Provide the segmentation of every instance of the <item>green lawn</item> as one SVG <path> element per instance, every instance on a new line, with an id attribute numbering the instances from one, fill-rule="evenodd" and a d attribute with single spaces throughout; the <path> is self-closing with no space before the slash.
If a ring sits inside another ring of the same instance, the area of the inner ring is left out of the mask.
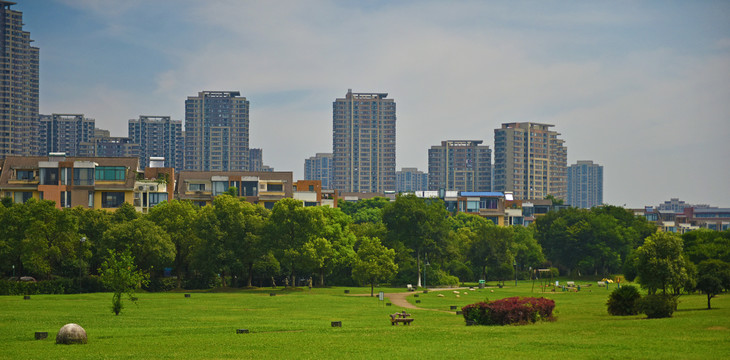
<path id="1" fill-rule="evenodd" d="M 30 301 L 20 296 L 0 296 L 0 359 L 89 358 L 179 359 L 280 358 L 417 358 L 460 359 L 489 358 L 652 358 L 711 359 L 730 358 L 730 294 L 713 298 L 713 310 L 707 311 L 705 295 L 681 296 L 678 311 L 669 319 L 647 320 L 641 316 L 613 317 L 606 313 L 605 304 L 609 291 L 593 286 L 576 293 L 534 293 L 555 299 L 557 321 L 532 325 L 495 327 L 466 326 L 462 317 L 448 311 L 451 305 L 461 306 L 482 300 L 531 295 L 531 283 L 523 282 L 516 288 L 512 285 L 502 289 L 460 290 L 459 298 L 452 292 L 430 292 L 408 300 L 424 308 L 446 311 L 408 310 L 415 319 L 411 326 L 391 326 L 387 315 L 401 309 L 394 306 L 386 307 L 375 298 L 347 296 L 341 287 L 290 292 L 271 290 L 232 292 L 193 292 L 189 299 L 181 293 L 140 293 L 137 306 L 126 301 L 121 315 L 115 316 L 110 312 L 111 294 L 55 295 L 34 295 Z M 87 345 L 60 346 L 53 343 L 59 327 L 70 322 L 78 323 L 85 328 L 90 338 Z M 49 339 L 37 341 L 33 338 L 36 331 L 48 331 Z M 351 293 L 369 293 L 369 288 L 351 288 Z M 342 321 L 342 328 L 331 328 L 330 321 Z M 250 334 L 236 334 L 236 329 L 248 329 Z"/>

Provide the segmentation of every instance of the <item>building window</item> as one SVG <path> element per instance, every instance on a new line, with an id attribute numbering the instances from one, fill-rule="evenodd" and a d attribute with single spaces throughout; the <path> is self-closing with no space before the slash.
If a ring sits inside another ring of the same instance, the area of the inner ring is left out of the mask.
<path id="1" fill-rule="evenodd" d="M 88 206 L 89 208 L 93 208 L 94 206 L 94 191 L 89 191 L 88 196 Z"/>
<path id="2" fill-rule="evenodd" d="M 40 178 L 41 176 L 40 183 L 42 185 L 58 185 L 59 175 L 59 168 L 40 168 Z"/>
<path id="3" fill-rule="evenodd" d="M 14 202 L 19 204 L 27 202 L 28 200 L 32 198 L 32 192 L 15 192 L 14 195 Z"/>
<path id="4" fill-rule="evenodd" d="M 168 194 L 166 193 L 149 193 L 149 207 L 153 207 L 162 202 L 168 200 Z"/>
<path id="5" fill-rule="evenodd" d="M 104 167 L 96 167 L 95 172 L 95 176 L 96 180 L 103 181 L 124 181 L 125 179 L 126 171 L 125 167 L 117 166 L 106 166 Z"/>
<path id="6" fill-rule="evenodd" d="M 283 184 L 267 184 L 267 191 L 270 192 L 279 192 L 283 191 Z"/>
<path id="7" fill-rule="evenodd" d="M 227 189 L 228 183 L 227 181 L 215 181 L 213 182 L 212 183 L 212 192 L 213 196 L 216 196 L 225 193 Z"/>
<path id="8" fill-rule="evenodd" d="M 187 188 L 191 191 L 205 191 L 205 184 L 189 184 Z"/>
<path id="9" fill-rule="evenodd" d="M 125 196 L 124 192 L 102 192 L 102 208 L 117 208 L 121 206 L 124 202 Z"/>
<path id="10" fill-rule="evenodd" d="M 73 171 L 74 185 L 94 185 L 94 169 L 88 168 L 74 168 Z"/>
<path id="11" fill-rule="evenodd" d="M 71 192 L 69 191 L 62 191 L 60 194 L 60 206 L 63 208 L 70 208 L 71 206 Z"/>
<path id="12" fill-rule="evenodd" d="M 19 180 L 33 180 L 35 177 L 35 172 L 32 170 L 17 170 L 16 173 L 16 179 Z"/>

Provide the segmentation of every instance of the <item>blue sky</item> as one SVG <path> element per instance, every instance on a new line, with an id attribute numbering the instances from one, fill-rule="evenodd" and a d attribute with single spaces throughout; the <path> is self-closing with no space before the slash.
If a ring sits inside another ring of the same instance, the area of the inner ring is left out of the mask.
<path id="1" fill-rule="evenodd" d="M 532 1 L 502 2 L 480 1 L 353 1 L 21 0 L 13 7 L 24 12 L 24 25 L 41 51 L 41 113 L 83 113 L 117 136 L 126 136 L 127 121 L 140 115 L 166 115 L 182 120 L 185 98 L 204 90 L 238 90 L 251 101 L 251 146 L 264 148 L 264 162 L 280 170 L 294 171 L 295 178 L 301 178 L 304 159 L 318 152 L 331 152 L 331 102 L 351 88 L 356 92 L 388 92 L 397 102 L 397 167 L 427 168 L 427 148 L 448 139 L 479 139 L 492 146 L 494 129 L 507 122 L 535 121 L 553 124 L 567 144 L 569 164 L 588 159 L 604 166 L 604 202 L 617 205 L 638 206 L 657 204 L 674 196 L 691 203 L 730 207 L 730 52 L 730 1 Z"/>

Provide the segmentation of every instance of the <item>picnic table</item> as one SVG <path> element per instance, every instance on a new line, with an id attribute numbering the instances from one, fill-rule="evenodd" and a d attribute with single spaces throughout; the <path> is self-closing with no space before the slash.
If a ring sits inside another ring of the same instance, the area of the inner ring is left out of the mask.
<path id="1" fill-rule="evenodd" d="M 403 311 L 401 312 L 397 312 L 393 314 L 390 314 L 391 322 L 392 325 L 396 325 L 398 323 L 402 323 L 405 325 L 410 325 L 410 324 L 414 319 L 410 317 L 412 315 Z"/>

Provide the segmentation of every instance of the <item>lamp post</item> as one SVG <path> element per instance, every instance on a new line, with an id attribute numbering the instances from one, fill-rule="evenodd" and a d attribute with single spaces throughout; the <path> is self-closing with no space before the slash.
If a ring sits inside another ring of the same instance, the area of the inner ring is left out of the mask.
<path id="1" fill-rule="evenodd" d="M 83 263 L 82 259 L 83 249 L 83 245 L 86 241 L 88 239 L 84 236 L 83 235 L 80 239 L 79 252 L 78 256 L 79 266 L 79 277 L 82 278 L 83 276 Z"/>
<path id="2" fill-rule="evenodd" d="M 12 267 L 13 273 L 13 277 L 15 277 L 15 266 L 13 263 Z"/>
<path id="3" fill-rule="evenodd" d="M 428 289 L 427 288 L 426 281 L 427 266 L 430 266 L 430 263 L 428 261 L 427 256 L 426 254 L 426 259 L 424 265 L 424 288 Z"/>
<path id="4" fill-rule="evenodd" d="M 517 266 L 516 259 L 513 263 L 514 270 L 515 282 L 515 288 L 517 285 Z"/>

